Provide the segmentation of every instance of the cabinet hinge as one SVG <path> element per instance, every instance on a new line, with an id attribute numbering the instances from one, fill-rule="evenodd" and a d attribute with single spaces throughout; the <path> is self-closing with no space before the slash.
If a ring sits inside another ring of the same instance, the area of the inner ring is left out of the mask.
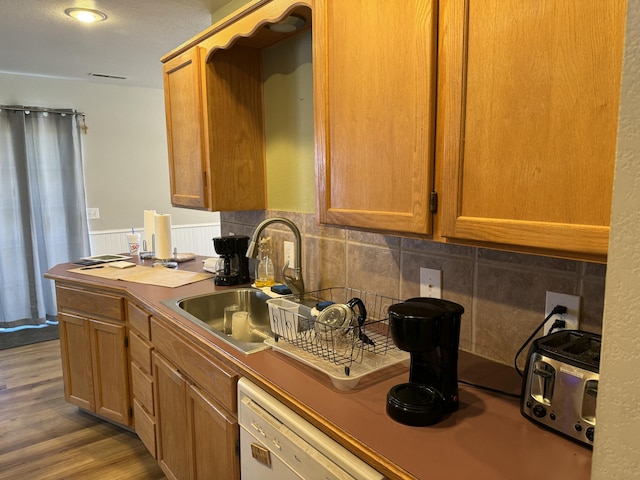
<path id="1" fill-rule="evenodd" d="M 438 195 L 436 191 L 433 191 L 430 193 L 429 210 L 432 214 L 437 212 L 438 204 Z"/>
<path id="2" fill-rule="evenodd" d="M 237 456 L 240 456 L 240 441 L 238 438 L 235 443 L 235 451 Z"/>
<path id="3" fill-rule="evenodd" d="M 124 339 L 124 345 L 126 349 L 129 345 L 129 341 L 127 336 L 125 336 Z"/>
<path id="4" fill-rule="evenodd" d="M 133 410 L 131 406 L 130 406 L 128 410 L 128 415 L 130 418 L 133 417 Z"/>

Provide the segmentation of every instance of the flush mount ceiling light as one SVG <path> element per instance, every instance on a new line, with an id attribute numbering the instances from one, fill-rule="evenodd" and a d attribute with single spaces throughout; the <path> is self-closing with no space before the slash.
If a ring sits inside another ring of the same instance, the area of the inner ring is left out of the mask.
<path id="1" fill-rule="evenodd" d="M 103 21 L 107 19 L 107 15 L 97 10 L 88 9 L 80 8 L 69 8 L 65 10 L 65 14 L 71 17 L 84 23 L 92 23 L 99 22 Z"/>
<path id="2" fill-rule="evenodd" d="M 293 32 L 300 29 L 304 26 L 306 22 L 304 18 L 296 15 L 290 15 L 279 22 L 268 25 L 268 28 L 272 31 L 279 33 L 288 33 Z"/>

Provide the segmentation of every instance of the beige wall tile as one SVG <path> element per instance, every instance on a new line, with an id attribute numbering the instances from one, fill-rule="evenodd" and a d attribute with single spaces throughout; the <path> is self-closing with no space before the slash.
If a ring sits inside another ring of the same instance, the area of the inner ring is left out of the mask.
<path id="1" fill-rule="evenodd" d="M 265 216 L 289 218 L 299 227 L 303 240 L 303 274 L 308 291 L 333 287 L 346 286 L 385 296 L 403 299 L 419 296 L 419 267 L 437 268 L 443 272 L 443 298 L 460 304 L 465 308 L 461 330 L 461 348 L 511 366 L 516 351 L 544 318 L 546 290 L 582 296 L 581 328 L 596 333 L 601 332 L 606 265 L 448 244 L 413 238 L 407 238 L 343 228 L 319 226 L 315 222 L 315 215 L 293 212 L 271 211 L 221 213 L 223 235 L 232 232 L 251 236 L 256 226 Z M 266 231 L 273 239 L 277 279 L 281 279 L 283 240 L 293 240 L 290 231 L 286 226 L 275 224 Z M 521 360 L 522 365 L 527 355 L 524 350 Z"/>
<path id="2" fill-rule="evenodd" d="M 427 240 L 412 238 L 402 238 L 402 249 L 409 251 L 418 251 L 426 254 L 439 255 L 452 255 L 457 256 L 474 257 L 476 249 L 472 247 L 452 244 L 448 244 Z"/>
<path id="3" fill-rule="evenodd" d="M 465 312 L 462 317 L 460 337 L 460 347 L 468 351 L 472 351 L 473 301 L 473 262 L 471 258 L 465 258 L 425 255 L 413 252 L 407 252 L 403 251 L 401 261 L 400 298 L 405 299 L 420 296 L 420 284 L 419 271 L 421 267 L 437 269 L 442 271 L 442 298 L 463 305 Z"/>
<path id="4" fill-rule="evenodd" d="M 551 275 L 545 272 L 514 268 L 510 265 L 500 265 L 477 263 L 477 280 L 474 288 L 473 339 L 473 352 L 486 357 L 494 359 L 506 364 L 511 364 L 515 353 L 520 346 L 544 319 L 546 290 L 562 292 L 576 292 L 578 282 L 576 277 L 561 275 Z M 527 358 L 526 349 L 522 356 Z"/>
<path id="5" fill-rule="evenodd" d="M 399 278 L 400 250 L 351 242 L 347 242 L 346 252 L 347 264 L 346 279 L 348 287 L 395 298 L 399 298 Z"/>
<path id="6" fill-rule="evenodd" d="M 385 246 L 392 248 L 399 248 L 401 239 L 397 236 L 387 235 L 371 232 L 367 232 L 356 230 L 346 230 L 347 237 L 347 241 Z"/>
<path id="7" fill-rule="evenodd" d="M 317 290 L 334 287 L 342 287 L 347 286 L 346 277 L 346 243 L 342 240 L 338 240 L 331 238 L 310 237 L 306 239 L 305 245 L 306 249 L 304 274 L 307 290 Z"/>
<path id="8" fill-rule="evenodd" d="M 332 227 L 317 224 L 315 219 L 315 215 L 311 214 L 306 214 L 304 220 L 304 224 L 305 234 L 310 235 L 343 239 L 347 238 L 346 237 L 346 231 L 344 228 Z"/>

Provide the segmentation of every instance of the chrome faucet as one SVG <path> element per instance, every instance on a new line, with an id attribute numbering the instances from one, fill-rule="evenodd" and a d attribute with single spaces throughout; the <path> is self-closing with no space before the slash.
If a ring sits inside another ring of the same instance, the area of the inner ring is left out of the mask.
<path id="1" fill-rule="evenodd" d="M 263 230 L 269 225 L 273 223 L 282 223 L 288 226 L 294 234 L 295 261 L 294 276 L 290 276 L 286 272 L 289 268 L 287 260 L 282 270 L 282 274 L 285 283 L 294 294 L 304 294 L 304 283 L 302 275 L 302 246 L 301 235 L 296 225 L 291 221 L 285 218 L 275 217 L 266 219 L 259 224 L 254 232 L 246 254 L 247 258 L 256 258 L 258 254 L 259 237 Z"/>

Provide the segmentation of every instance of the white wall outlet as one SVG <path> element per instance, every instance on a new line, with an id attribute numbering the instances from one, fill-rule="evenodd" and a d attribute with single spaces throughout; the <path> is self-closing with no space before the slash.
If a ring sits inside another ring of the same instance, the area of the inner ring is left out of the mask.
<path id="1" fill-rule="evenodd" d="M 442 299 L 442 270 L 431 269 L 422 267 L 420 269 L 420 296 L 423 297 L 435 298 Z"/>
<path id="2" fill-rule="evenodd" d="M 87 208 L 87 216 L 89 220 L 95 219 L 99 219 L 100 217 L 100 215 L 99 208 Z"/>
<path id="3" fill-rule="evenodd" d="M 294 269 L 298 266 L 295 263 L 294 243 L 290 241 L 284 241 L 283 244 L 284 254 L 283 256 L 285 265 L 288 261 L 288 268 Z"/>
<path id="4" fill-rule="evenodd" d="M 579 324 L 581 301 L 581 297 L 577 296 L 553 292 L 546 291 L 545 316 L 548 316 L 556 305 L 564 305 L 567 309 L 567 313 L 563 314 L 555 314 L 545 323 L 544 330 L 544 335 L 548 334 L 556 319 L 565 320 L 565 330 L 576 330 L 579 328 Z M 554 332 L 562 329 L 555 328 Z"/>

